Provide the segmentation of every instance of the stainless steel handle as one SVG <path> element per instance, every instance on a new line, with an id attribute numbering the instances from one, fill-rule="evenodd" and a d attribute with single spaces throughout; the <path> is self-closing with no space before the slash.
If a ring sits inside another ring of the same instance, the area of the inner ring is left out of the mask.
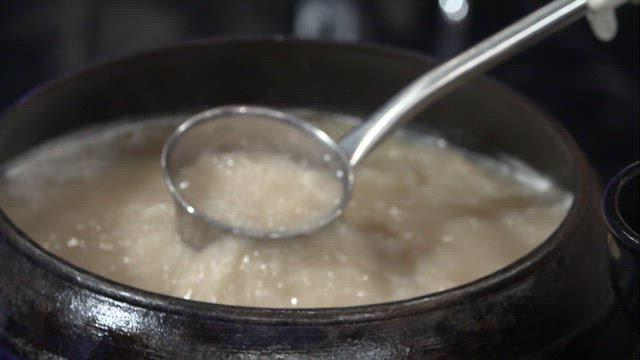
<path id="1" fill-rule="evenodd" d="M 526 48 L 535 42 L 561 29 L 580 18 L 588 11 L 587 0 L 556 0 L 543 7 L 423 75 L 402 90 L 381 107 L 363 124 L 350 132 L 339 143 L 350 160 L 351 166 L 356 166 L 382 140 L 396 128 L 414 117 L 418 112 L 470 78 L 480 74 L 514 54 Z"/>

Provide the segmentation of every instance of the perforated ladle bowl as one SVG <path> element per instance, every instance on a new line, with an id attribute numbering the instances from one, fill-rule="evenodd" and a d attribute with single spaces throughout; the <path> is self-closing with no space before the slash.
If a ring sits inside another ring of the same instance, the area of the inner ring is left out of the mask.
<path id="1" fill-rule="evenodd" d="M 170 137 L 163 148 L 161 160 L 167 187 L 175 199 L 178 232 L 184 241 L 196 246 L 202 246 L 222 232 L 238 234 L 251 237 L 271 239 L 308 234 L 328 224 L 340 216 L 349 201 L 354 183 L 353 168 L 378 144 L 395 129 L 412 118 L 423 108 L 475 75 L 479 74 L 520 50 L 582 17 L 588 11 L 587 0 L 556 0 L 421 76 L 388 101 L 362 124 L 351 131 L 337 143 L 321 130 L 294 115 L 262 107 L 248 106 L 228 106 L 211 109 L 193 116 L 185 121 Z M 341 199 L 336 206 L 318 221 L 283 230 L 255 229 L 237 227 L 210 216 L 195 207 L 187 201 L 176 184 L 177 175 L 182 167 L 193 162 L 197 156 L 207 149 L 220 152 L 234 151 L 240 148 L 281 153 L 304 161 L 312 166 L 326 169 L 341 182 Z"/>

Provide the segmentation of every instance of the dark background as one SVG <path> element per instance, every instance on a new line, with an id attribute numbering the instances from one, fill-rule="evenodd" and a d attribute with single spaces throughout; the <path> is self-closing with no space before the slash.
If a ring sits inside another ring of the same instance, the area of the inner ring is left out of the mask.
<path id="1" fill-rule="evenodd" d="M 45 1 L 1 0 L 0 8 L 0 110 L 5 108 L 36 84 L 94 62 L 172 43 L 185 39 L 231 35 L 254 35 L 281 34 L 312 38 L 328 38 L 349 41 L 365 41 L 412 49 L 444 60 L 547 2 L 530 0 L 470 0 L 466 11 L 467 0 L 230 0 L 152 1 L 148 0 L 74 1 L 49 0 Z M 574 136 L 605 180 L 627 164 L 638 159 L 639 85 L 638 7 L 627 5 L 619 10 L 620 34 L 613 42 L 605 43 L 596 40 L 583 20 L 497 68 L 491 74 L 528 96 L 563 123 Z M 448 16 L 444 8 L 452 10 Z"/>

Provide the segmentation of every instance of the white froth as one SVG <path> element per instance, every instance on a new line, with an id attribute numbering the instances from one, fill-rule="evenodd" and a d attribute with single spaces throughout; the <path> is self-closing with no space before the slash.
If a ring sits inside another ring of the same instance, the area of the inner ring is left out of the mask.
<path id="1" fill-rule="evenodd" d="M 87 136 L 66 138 L 36 150 L 13 164 L 0 187 L 0 203 L 12 220 L 46 249 L 76 265 L 125 284 L 186 299 L 241 305 L 273 307 L 311 307 L 344 306 L 391 301 L 442 290 L 477 279 L 501 268 L 524 255 L 547 238 L 563 219 L 571 203 L 571 196 L 520 162 L 517 167 L 507 162 L 477 161 L 471 156 L 435 139 L 420 142 L 394 137 L 381 146 L 356 170 L 354 196 L 345 213 L 337 222 L 305 239 L 262 241 L 223 236 L 201 250 L 195 250 L 181 242 L 175 232 L 173 203 L 163 183 L 159 163 L 160 148 L 172 128 L 164 121 L 143 125 L 122 125 Z M 270 215 L 286 222 L 300 197 L 287 197 L 285 179 L 277 179 L 278 172 L 288 176 L 299 170 L 282 163 L 254 164 L 251 159 L 234 156 L 216 160 L 224 167 L 234 168 L 232 176 L 238 179 L 238 188 L 225 188 L 206 201 L 213 202 L 219 197 L 232 201 L 238 189 L 249 188 L 265 203 L 279 203 L 283 206 Z M 337 139 L 350 125 L 331 117 L 318 123 Z M 248 203 L 237 203 L 234 211 L 251 215 L 258 223 L 265 212 L 261 206 L 251 209 Z M 325 187 L 324 181 L 310 179 L 311 187 Z M 190 178 L 184 187 L 212 185 L 195 183 Z M 321 197 L 319 191 L 314 195 L 319 202 L 332 201 Z M 205 155 L 201 161 L 213 163 L 213 159 Z M 209 171 L 214 167 L 208 166 L 198 170 Z"/>

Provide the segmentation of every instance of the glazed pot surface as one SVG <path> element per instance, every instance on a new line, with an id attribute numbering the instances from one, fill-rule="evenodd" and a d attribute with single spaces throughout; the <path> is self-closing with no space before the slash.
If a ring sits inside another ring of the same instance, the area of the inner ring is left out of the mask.
<path id="1" fill-rule="evenodd" d="M 13 225 L 3 212 L 0 219 L 0 340 L 13 352 L 27 357 L 46 354 L 71 357 L 236 357 L 249 358 L 262 356 L 355 358 L 494 357 L 518 357 L 553 354 L 607 316 L 613 300 L 607 269 L 606 229 L 600 218 L 597 180 L 584 158 L 565 131 L 513 91 L 486 79 L 471 82 L 425 111 L 411 126 L 437 132 L 453 143 L 489 155 L 505 153 L 519 158 L 575 194 L 575 201 L 564 223 L 546 242 L 505 269 L 459 288 L 404 301 L 366 306 L 329 309 L 278 309 L 246 308 L 194 302 L 149 293 L 111 282 L 76 268 L 44 251 Z M 359 116 L 368 113 L 434 62 L 409 53 L 370 46 L 291 40 L 204 41 L 163 49 L 95 66 L 37 89 L 8 112 L 0 124 L 0 161 L 4 162 L 52 137 L 92 124 L 107 122 L 123 116 L 184 112 L 226 104 L 242 103 L 332 111 Z"/>
<path id="2" fill-rule="evenodd" d="M 603 213 L 610 231 L 608 240 L 613 288 L 618 296 L 619 301 L 626 312 L 627 319 L 636 333 L 640 333 L 640 290 L 638 285 L 640 281 L 640 220 L 638 214 L 640 179 L 640 162 L 635 162 L 624 169 L 610 181 L 605 192 L 603 206 Z"/>

